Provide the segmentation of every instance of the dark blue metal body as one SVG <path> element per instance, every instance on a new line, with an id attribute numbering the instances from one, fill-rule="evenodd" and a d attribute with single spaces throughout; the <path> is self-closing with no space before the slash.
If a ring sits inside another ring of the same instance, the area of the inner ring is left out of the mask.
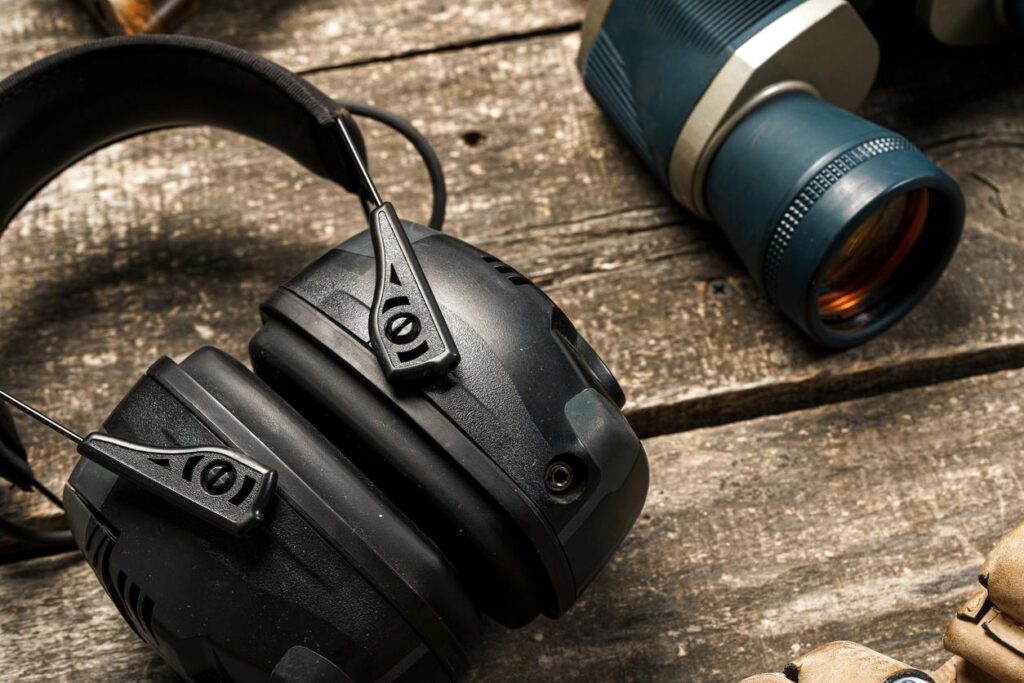
<path id="1" fill-rule="evenodd" d="M 682 127 L 706 89 L 734 51 L 771 22 L 804 0 L 632 0 L 625 2 L 612 2 L 607 17 L 583 64 L 583 78 L 588 89 L 651 170 L 667 185 L 671 156 Z"/>
<path id="2" fill-rule="evenodd" d="M 1024 37 L 1024 0 L 1006 0 L 1006 12 L 1008 20 L 1013 28 L 1020 37 Z"/>
<path id="3" fill-rule="evenodd" d="M 702 187 L 707 210 L 722 228 L 757 281 L 763 285 L 770 299 L 819 343 L 834 347 L 850 347 L 881 333 L 911 310 L 934 284 L 955 251 L 964 219 L 963 197 L 958 186 L 905 138 L 803 92 L 788 92 L 758 105 L 726 135 L 712 158 Z M 613 0 L 581 66 L 586 86 L 632 147 L 665 186 L 671 186 L 672 157 L 685 124 L 732 54 L 771 23 L 809 0 Z M 818 307 L 824 268 L 858 226 L 898 195 L 927 188 L 931 206 L 923 239 L 892 284 L 887 299 L 852 319 L 823 320 Z M 1024 0 L 1008 0 L 1016 9 L 1024 8 Z"/>
<path id="4" fill-rule="evenodd" d="M 712 212 L 749 269 L 771 299 L 811 336 L 830 346 L 850 346 L 880 333 L 908 313 L 930 289 L 950 259 L 957 245 L 964 214 L 963 198 L 956 183 L 902 136 L 806 94 L 793 93 L 776 98 L 755 110 L 726 139 L 711 165 L 707 182 L 707 199 Z M 900 194 L 923 188 L 931 190 L 933 207 L 928 251 L 917 255 L 922 261 L 920 275 L 907 283 L 901 295 L 863 320 L 839 330 L 825 326 L 814 307 L 821 270 L 838 244 L 878 208 Z"/>

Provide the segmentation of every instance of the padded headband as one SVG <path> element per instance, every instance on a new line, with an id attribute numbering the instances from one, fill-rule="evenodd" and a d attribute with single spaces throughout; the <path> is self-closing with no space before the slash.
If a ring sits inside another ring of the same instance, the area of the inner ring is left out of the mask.
<path id="1" fill-rule="evenodd" d="M 95 41 L 59 52 L 22 70 L 0 82 L 0 233 L 28 200 L 61 171 L 92 152 L 120 140 L 153 130 L 190 125 L 207 125 L 234 131 L 277 147 L 316 174 L 336 182 L 352 193 L 363 195 L 359 177 L 344 146 L 336 120 L 340 113 L 333 101 L 302 78 L 273 63 L 239 49 L 208 40 L 179 36 L 141 36 Z M 350 130 L 358 131 L 354 123 L 348 122 Z"/>
<path id="2" fill-rule="evenodd" d="M 232 130 L 278 148 L 316 174 L 338 183 L 350 192 L 363 196 L 363 184 L 336 121 L 342 115 L 358 149 L 364 151 L 357 125 L 333 101 L 302 78 L 277 65 L 242 50 L 208 40 L 178 36 L 139 36 L 95 41 L 68 49 L 35 63 L 0 82 L 0 235 L 25 203 L 61 171 L 92 152 L 125 138 L 160 129 L 190 125 L 206 125 Z M 33 486 L 33 474 L 24 459 L 24 450 L 5 406 L 0 404 L 0 476 L 27 490 Z"/>

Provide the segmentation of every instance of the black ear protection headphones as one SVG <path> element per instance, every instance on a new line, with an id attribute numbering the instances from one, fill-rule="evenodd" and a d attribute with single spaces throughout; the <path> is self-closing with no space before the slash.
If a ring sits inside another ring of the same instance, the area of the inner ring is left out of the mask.
<path id="1" fill-rule="evenodd" d="M 76 442 L 81 456 L 62 494 L 71 534 L 127 623 L 181 675 L 195 681 L 414 681 L 456 678 L 465 666 L 481 612 L 507 626 L 521 626 L 542 612 L 555 618 L 567 610 L 606 563 L 641 511 L 648 484 L 647 457 L 620 410 L 625 398 L 608 369 L 553 302 L 509 265 L 436 230 L 402 221 L 377 192 L 363 162 L 363 141 L 348 112 L 302 79 L 260 58 L 217 43 L 181 37 L 146 37 L 95 42 L 51 56 L 0 83 L 0 225 L 4 225 L 36 191 L 69 164 L 114 141 L 160 128 L 202 124 L 231 129 L 277 147 L 320 176 L 334 181 L 366 202 L 370 228 L 331 251 L 271 296 L 262 308 L 263 326 L 251 341 L 252 372 L 216 348 L 201 348 L 179 364 L 165 358 L 155 363 L 114 410 L 101 431 L 83 438 L 4 392 L 0 397 Z M 10 416 L 0 412 L 0 457 L 15 484 L 34 486 Z M 55 542 L 44 535 L 5 523 L 0 530 Z"/>

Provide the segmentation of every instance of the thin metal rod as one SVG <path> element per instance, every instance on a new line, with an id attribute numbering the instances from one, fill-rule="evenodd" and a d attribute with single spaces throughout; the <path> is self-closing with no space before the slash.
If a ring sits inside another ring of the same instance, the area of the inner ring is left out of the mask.
<path id="1" fill-rule="evenodd" d="M 343 118 L 340 115 L 336 120 L 346 144 L 348 150 L 360 174 L 364 187 L 377 208 L 381 207 L 384 203 L 371 177 L 365 161 L 350 131 Z"/>
<path id="2" fill-rule="evenodd" d="M 50 429 L 69 439 L 77 444 L 81 444 L 84 440 L 80 435 L 46 415 L 26 404 L 15 397 L 0 389 L 0 398 Z"/>
<path id="3" fill-rule="evenodd" d="M 40 493 L 49 500 L 57 507 L 63 510 L 64 506 L 62 500 L 52 491 L 41 482 L 37 478 L 33 477 L 32 482 L 32 486 Z"/>

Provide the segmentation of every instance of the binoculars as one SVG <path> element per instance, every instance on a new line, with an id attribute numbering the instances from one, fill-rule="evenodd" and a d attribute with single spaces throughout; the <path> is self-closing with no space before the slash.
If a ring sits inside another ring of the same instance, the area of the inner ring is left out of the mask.
<path id="1" fill-rule="evenodd" d="M 965 46 L 992 43 L 1018 36 L 1024 36 L 1024 0 L 919 0 L 917 8 L 919 20 L 937 40 L 948 45 Z"/>
<path id="2" fill-rule="evenodd" d="M 949 263 L 961 236 L 965 210 L 960 186 L 904 137 L 853 114 L 874 84 L 881 48 L 861 17 L 871 1 L 821 0 L 592 0 L 583 30 L 579 64 L 586 87 L 637 154 L 679 202 L 699 218 L 717 222 L 767 296 L 817 342 L 836 349 L 853 346 L 874 337 L 902 318 L 923 298 Z M 1024 0 L 923 0 L 917 9 L 920 20 L 945 42 L 965 43 L 999 39 L 1020 24 Z"/>

